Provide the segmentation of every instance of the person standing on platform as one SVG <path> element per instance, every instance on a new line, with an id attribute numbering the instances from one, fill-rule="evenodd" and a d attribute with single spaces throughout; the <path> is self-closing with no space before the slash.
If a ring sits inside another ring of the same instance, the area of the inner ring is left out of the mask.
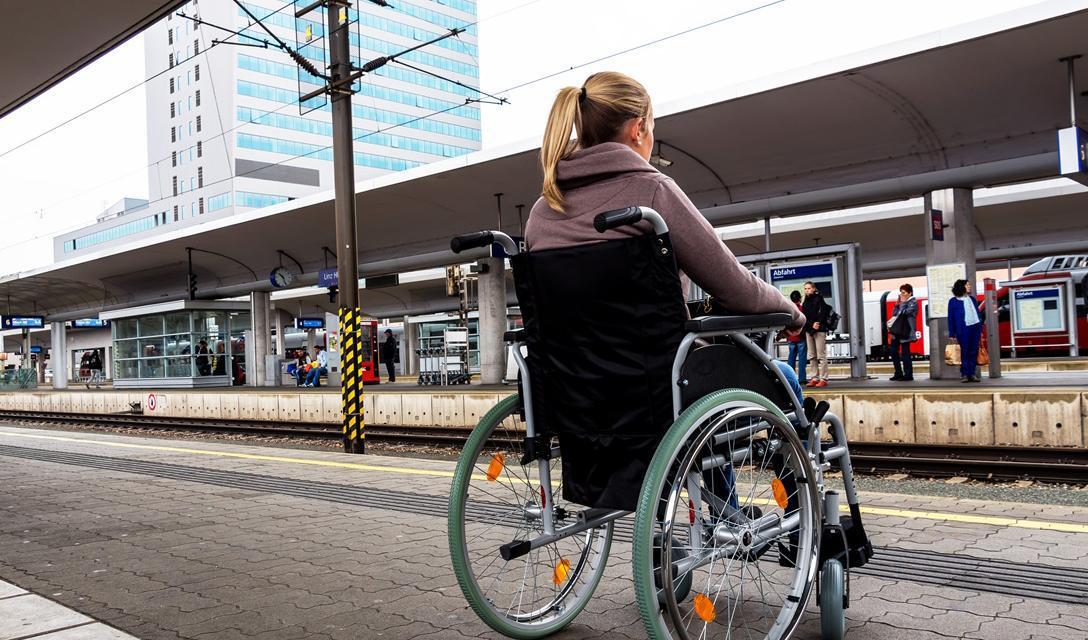
<path id="1" fill-rule="evenodd" d="M 917 302 L 913 295 L 913 286 L 906 282 L 899 289 L 899 299 L 894 306 L 892 317 L 888 322 L 888 330 L 891 342 L 891 352 L 895 373 L 890 379 L 894 381 L 913 381 L 913 372 L 910 346 L 916 339 L 916 320 L 918 309 Z"/>
<path id="2" fill-rule="evenodd" d="M 960 371 L 962 383 L 982 382 L 977 372 L 977 360 L 982 331 L 982 324 L 971 283 L 963 279 L 955 280 L 952 290 L 953 297 L 948 302 L 949 337 L 960 344 L 961 360 Z"/>
<path id="3" fill-rule="evenodd" d="M 793 333 L 785 332 L 788 346 L 788 366 L 798 374 L 799 384 L 803 385 L 807 385 L 807 362 L 808 358 L 807 339 L 803 332 Z M 790 293 L 790 299 L 800 312 L 802 298 L 800 292 L 795 290 Z"/>
<path id="4" fill-rule="evenodd" d="M 327 373 L 328 357 L 321 345 L 314 346 L 316 354 L 315 358 L 316 362 L 313 365 L 307 377 L 306 387 L 311 387 L 315 388 L 320 387 L 320 378 Z"/>
<path id="5" fill-rule="evenodd" d="M 828 332 L 827 323 L 830 308 L 812 281 L 803 284 L 804 298 L 801 307 L 802 312 L 807 321 L 804 330 L 806 338 L 806 346 L 809 358 L 809 362 L 813 367 L 813 374 L 807 383 L 807 387 L 826 387 L 828 383 L 829 370 L 826 341 Z"/>
<path id="6" fill-rule="evenodd" d="M 395 372 L 395 363 L 397 358 L 398 346 L 392 331 L 389 328 L 384 331 L 385 339 L 381 347 L 381 359 L 385 364 L 388 376 L 388 382 L 392 383 L 396 381 Z"/>
<path id="7" fill-rule="evenodd" d="M 199 376 L 207 376 L 211 374 L 211 364 L 209 360 L 209 356 L 210 352 L 206 340 L 201 339 L 198 343 L 195 360 L 197 371 Z"/>

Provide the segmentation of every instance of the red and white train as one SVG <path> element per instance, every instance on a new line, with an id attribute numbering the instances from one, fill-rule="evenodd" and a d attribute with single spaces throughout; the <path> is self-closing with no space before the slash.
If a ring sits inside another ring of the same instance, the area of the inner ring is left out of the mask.
<path id="1" fill-rule="evenodd" d="M 1081 355 L 1088 355 L 1088 255 L 1046 257 L 1030 265 L 1015 282 L 1020 283 L 1053 278 L 1069 278 L 1073 281 L 1078 350 Z M 887 323 L 898 297 L 898 290 L 865 293 L 863 297 L 867 354 L 870 360 L 889 360 Z M 1018 355 L 1045 356 L 1069 356 L 1069 346 L 1063 346 L 1067 336 L 1042 333 L 1017 334 Z M 929 357 L 928 333 L 925 320 L 928 315 L 928 299 L 926 290 L 919 288 L 914 292 L 920 308 L 916 321 L 919 339 L 911 344 L 911 353 L 918 358 Z M 997 291 L 1000 344 L 1006 356 L 1012 351 L 1009 287 L 1001 287 Z M 977 298 L 983 299 L 980 291 Z"/>

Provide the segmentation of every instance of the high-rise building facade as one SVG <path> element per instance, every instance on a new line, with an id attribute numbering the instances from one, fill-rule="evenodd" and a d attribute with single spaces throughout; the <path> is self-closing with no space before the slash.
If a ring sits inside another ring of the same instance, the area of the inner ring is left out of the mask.
<path id="1" fill-rule="evenodd" d="M 232 0 L 192 0 L 177 11 L 199 21 L 173 14 L 144 32 L 147 76 L 159 75 L 147 83 L 148 205 L 106 221 L 55 238 L 55 260 L 131 240 L 133 234 L 149 234 L 282 202 L 333 187 L 330 104 L 322 98 L 299 108 L 299 96 L 317 88 L 285 53 L 263 43 L 274 41 Z M 404 65 L 392 63 L 362 78 L 352 103 L 356 178 L 360 180 L 479 150 L 481 143 L 479 106 L 465 102 L 478 97 L 479 77 L 476 30 L 472 25 L 465 32 L 403 56 Z M 476 21 L 476 0 L 398 0 L 392 8 L 356 1 L 358 24 L 351 26 L 351 53 L 364 61 L 404 50 Z M 295 3 L 278 0 L 243 0 L 244 7 L 289 45 L 301 42 L 308 57 L 317 57 L 324 47 L 324 16 L 316 13 L 296 22 Z M 237 37 L 212 25 L 242 32 Z M 103 234 L 101 224 L 120 228 Z"/>

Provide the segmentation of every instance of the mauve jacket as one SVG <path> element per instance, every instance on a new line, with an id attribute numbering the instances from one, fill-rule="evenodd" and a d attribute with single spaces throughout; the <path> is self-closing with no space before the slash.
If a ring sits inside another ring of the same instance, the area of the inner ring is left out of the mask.
<path id="1" fill-rule="evenodd" d="M 541 250 L 595 243 L 650 232 L 651 227 L 648 221 L 599 233 L 593 227 L 593 217 L 599 213 L 631 206 L 648 206 L 659 212 L 668 226 L 678 265 L 682 272 L 731 312 L 738 314 L 753 314 L 777 312 L 789 313 L 792 318 L 790 328 L 798 329 L 804 326 L 805 318 L 796 305 L 769 284 L 754 275 L 738 261 L 707 221 L 672 179 L 659 172 L 632 149 L 621 143 L 611 142 L 576 151 L 558 164 L 559 185 L 564 195 L 566 212 L 556 212 L 542 197 L 534 204 L 524 231 L 528 250 Z"/>

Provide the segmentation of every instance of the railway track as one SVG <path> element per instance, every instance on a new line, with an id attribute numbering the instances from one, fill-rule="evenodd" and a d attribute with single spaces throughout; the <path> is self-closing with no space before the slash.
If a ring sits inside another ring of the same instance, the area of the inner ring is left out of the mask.
<path id="1" fill-rule="evenodd" d="M 1026 479 L 1050 483 L 1088 484 L 1088 449 L 1002 446 L 944 445 L 863 442 L 850 444 L 852 461 L 857 472 L 878 474 L 897 473 L 934 477 L 966 477 L 976 479 L 1004 481 Z M 342 437 L 339 425 L 319 423 L 288 423 L 247 420 L 214 420 L 156 417 L 128 413 L 97 415 L 12 411 L 0 411 L 0 419 L 38 423 L 127 428 L 154 431 L 182 431 L 198 433 L 226 433 L 322 440 L 337 440 Z M 409 427 L 367 426 L 365 435 L 369 440 L 458 447 L 465 442 L 470 430 L 459 427 Z"/>

